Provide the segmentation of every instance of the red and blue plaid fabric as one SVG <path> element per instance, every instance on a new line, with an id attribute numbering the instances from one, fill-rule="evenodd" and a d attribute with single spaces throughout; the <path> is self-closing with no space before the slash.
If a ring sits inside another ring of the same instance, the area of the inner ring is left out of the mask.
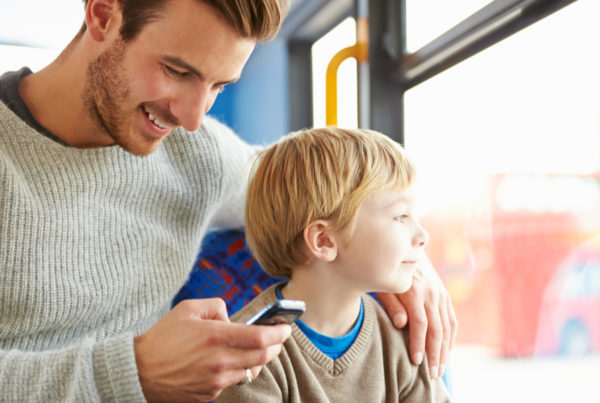
<path id="1" fill-rule="evenodd" d="M 220 297 L 225 300 L 230 315 L 236 312 L 266 288 L 278 281 L 265 273 L 248 249 L 245 240 L 244 232 L 240 230 L 214 231 L 206 235 L 202 243 L 200 252 L 187 281 L 174 298 L 173 306 L 184 299 Z"/>

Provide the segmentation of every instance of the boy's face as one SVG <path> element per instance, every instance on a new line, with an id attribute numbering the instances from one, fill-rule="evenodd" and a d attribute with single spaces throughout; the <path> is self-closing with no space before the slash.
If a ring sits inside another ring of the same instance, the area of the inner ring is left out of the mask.
<path id="1" fill-rule="evenodd" d="M 343 276 L 348 285 L 364 292 L 405 292 L 411 287 L 415 270 L 423 256 L 423 250 L 428 241 L 428 234 L 421 226 L 415 214 L 413 191 L 410 188 L 404 191 L 390 190 L 374 194 L 365 201 L 358 211 L 356 228 L 353 236 L 349 242 L 341 247 L 338 257 Z"/>
<path id="2" fill-rule="evenodd" d="M 156 149 L 173 128 L 181 126 L 190 131 L 198 129 L 206 113 L 210 108 L 224 85 L 238 79 L 246 62 L 254 47 L 255 40 L 241 38 L 213 8 L 197 0 L 170 1 L 158 19 L 149 22 L 131 42 L 125 43 L 116 36 L 96 61 L 89 65 L 83 98 L 88 111 L 104 138 L 108 137 L 127 151 L 137 155 L 147 155 Z"/>

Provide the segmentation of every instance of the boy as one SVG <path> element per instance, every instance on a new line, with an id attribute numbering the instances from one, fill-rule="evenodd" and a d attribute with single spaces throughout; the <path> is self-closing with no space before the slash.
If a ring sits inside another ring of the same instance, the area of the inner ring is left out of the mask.
<path id="1" fill-rule="evenodd" d="M 414 169 L 401 147 L 385 136 L 374 131 L 326 128 L 305 130 L 288 135 L 261 153 L 256 163 L 249 187 L 246 205 L 246 233 L 249 246 L 266 272 L 273 276 L 290 279 L 267 289 L 232 318 L 237 321 L 245 321 L 266 304 L 279 298 L 304 300 L 307 310 L 293 326 L 292 337 L 285 343 L 281 354 L 267 365 L 253 382 L 232 386 L 224 390 L 217 402 L 259 401 L 264 402 L 398 402 L 450 401 L 441 379 L 430 379 L 426 361 L 418 366 L 411 365 L 408 353 L 407 332 L 396 330 L 385 312 L 367 292 L 406 292 L 409 288 L 429 237 L 417 220 L 411 185 L 414 179 Z"/>

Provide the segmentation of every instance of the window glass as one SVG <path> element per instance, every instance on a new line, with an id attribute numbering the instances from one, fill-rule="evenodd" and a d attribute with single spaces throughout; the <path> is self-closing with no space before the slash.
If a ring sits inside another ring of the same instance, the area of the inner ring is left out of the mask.
<path id="1" fill-rule="evenodd" d="M 422 223 L 431 235 L 428 253 L 452 296 L 460 324 L 458 339 L 450 363 L 456 402 L 503 401 L 600 401 L 600 393 L 595 386 L 600 360 L 600 297 L 588 291 L 598 283 L 596 262 L 600 260 L 600 54 L 596 51 L 600 30 L 595 17 L 600 15 L 600 2 L 582 1 L 572 4 L 405 93 L 405 143 L 420 172 L 420 203 L 424 207 Z M 409 18 L 409 25 L 420 21 Z M 446 7 L 459 6 L 454 1 Z"/>
<path id="2" fill-rule="evenodd" d="M 59 55 L 60 51 L 56 49 L 47 49 L 23 46 L 1 45 L 0 43 L 0 75 L 7 71 L 15 71 L 25 66 L 29 67 L 33 72 L 38 71 L 47 65 Z"/>
<path id="3" fill-rule="evenodd" d="M 313 121 L 315 126 L 324 126 L 326 121 L 326 94 L 325 87 L 327 66 L 334 55 L 344 48 L 354 45 L 356 41 L 356 23 L 354 18 L 347 18 L 320 39 L 313 44 L 312 51 L 313 102 Z M 354 58 L 350 58 L 342 62 L 338 71 L 338 127 L 356 128 L 358 124 L 357 89 L 357 64 Z"/>
<path id="4" fill-rule="evenodd" d="M 84 19 L 84 8 L 82 0 L 54 0 L 50 1 L 30 0 L 0 0 L 0 44 L 9 44 L 23 46 L 32 46 L 46 48 L 63 48 L 73 37 L 78 31 Z"/>
<path id="5" fill-rule="evenodd" d="M 406 41 L 407 51 L 411 53 L 416 51 L 480 9 L 493 1 L 491 0 L 466 0 L 456 1 L 434 0 L 406 0 L 406 12 L 407 16 L 406 21 Z"/>
<path id="6" fill-rule="evenodd" d="M 72 0 L 55 0 L 51 1 L 31 0 L 22 0 L 16 1 L 0 0 L 0 73 L 17 70 L 24 66 L 28 66 L 35 72 L 44 67 L 57 57 L 62 50 L 78 32 L 84 18 L 84 7 L 82 1 Z"/>
<path id="7" fill-rule="evenodd" d="M 588 287 L 589 293 L 590 298 L 600 298 L 600 260 L 593 260 L 588 263 L 587 267 L 589 271 L 589 277 L 588 281 L 589 281 Z"/>

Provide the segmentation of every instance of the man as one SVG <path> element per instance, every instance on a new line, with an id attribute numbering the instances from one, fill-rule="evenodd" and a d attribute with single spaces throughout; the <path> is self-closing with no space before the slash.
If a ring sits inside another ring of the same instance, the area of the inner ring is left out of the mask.
<path id="1" fill-rule="evenodd" d="M 0 390 L 2 401 L 192 401 L 213 399 L 228 385 L 255 378 L 264 364 L 277 355 L 291 331 L 287 325 L 263 328 L 228 323 L 224 304 L 218 300 L 185 301 L 169 311 L 169 302 L 186 277 L 206 228 L 241 226 L 246 175 L 253 150 L 217 121 L 203 118 L 224 86 L 237 80 L 257 40 L 267 40 L 276 33 L 286 6 L 285 1 L 133 0 L 87 0 L 84 28 L 55 61 L 35 75 L 26 69 L 4 75 L 0 81 L 0 357 Z M 400 327 L 410 316 L 411 351 L 416 362 L 424 350 L 426 332 L 429 364 L 444 363 L 456 326 L 449 298 L 436 277 L 422 276 L 401 303 L 393 294 L 381 297 Z"/>

